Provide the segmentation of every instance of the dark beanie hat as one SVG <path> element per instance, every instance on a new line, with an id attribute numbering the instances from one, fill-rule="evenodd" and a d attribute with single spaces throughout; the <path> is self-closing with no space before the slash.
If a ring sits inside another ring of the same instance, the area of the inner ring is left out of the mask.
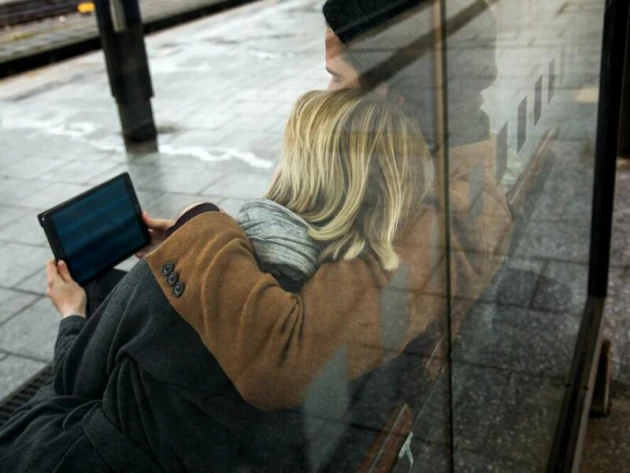
<path id="1" fill-rule="evenodd" d="M 369 32 L 408 10 L 425 2 L 427 0 L 327 0 L 322 10 L 327 23 L 341 41 L 345 44 L 360 36 Z"/>

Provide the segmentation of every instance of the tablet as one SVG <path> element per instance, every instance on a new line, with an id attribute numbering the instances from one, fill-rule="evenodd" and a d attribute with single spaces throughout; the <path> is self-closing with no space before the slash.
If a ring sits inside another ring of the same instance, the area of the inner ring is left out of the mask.
<path id="1" fill-rule="evenodd" d="M 56 260 L 64 260 L 68 266 L 71 275 L 80 285 L 84 285 L 103 274 L 150 243 L 150 234 L 143 220 L 140 206 L 128 172 L 124 173 L 106 182 L 38 215 L 38 219 L 46 234 Z"/>

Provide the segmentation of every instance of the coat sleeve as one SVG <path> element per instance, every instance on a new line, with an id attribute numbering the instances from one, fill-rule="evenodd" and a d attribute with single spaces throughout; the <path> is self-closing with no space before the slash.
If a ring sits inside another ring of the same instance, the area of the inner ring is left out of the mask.
<path id="1" fill-rule="evenodd" d="M 62 377 L 62 371 L 69 350 L 86 323 L 85 317 L 83 317 L 77 315 L 64 318 L 60 321 L 59 329 L 54 351 L 53 364 L 53 370 L 56 378 L 58 377 Z"/>
<path id="2" fill-rule="evenodd" d="M 74 370 L 73 363 L 68 363 L 69 354 L 73 349 L 77 350 L 76 344 L 83 327 L 85 327 L 86 319 L 77 315 L 62 319 L 59 323 L 59 331 L 55 345 L 55 352 L 53 358 L 53 368 L 55 393 L 63 395 L 68 394 L 67 383 L 68 378 L 71 377 Z"/>
<path id="3" fill-rule="evenodd" d="M 284 291 L 273 277 L 260 271 L 246 235 L 228 215 L 215 212 L 204 213 L 187 222 L 146 259 L 172 306 L 195 330 L 244 398 L 261 409 L 283 409 L 298 406 L 325 365 L 339 353 L 343 353 L 348 379 L 354 379 L 380 365 L 390 350 L 400 353 L 407 342 L 423 330 L 429 322 L 443 316 L 444 296 L 427 289 L 427 281 L 436 281 L 434 268 L 439 268 L 444 256 L 444 246 L 440 241 L 432 242 L 428 231 L 441 219 L 435 209 L 427 208 L 406 237 L 400 253 L 413 281 L 404 287 L 413 307 L 410 324 L 396 346 L 387 343 L 383 330 L 383 312 L 390 310 L 383 298 L 384 288 L 390 288 L 393 277 L 379 268 L 375 261 L 368 257 L 322 265 L 298 295 Z M 455 296 L 461 291 L 472 300 L 486 284 L 500 263 L 496 255 L 504 250 L 511 226 L 511 219 L 502 192 L 497 187 L 491 172 L 481 166 L 480 171 L 469 171 L 473 161 L 455 172 L 450 188 L 453 216 L 459 220 L 451 246 Z M 161 275 L 163 266 L 172 263 L 185 290 L 178 297 Z M 475 218 L 471 217 L 473 202 L 470 189 L 471 172 L 479 178 L 477 198 L 482 206 Z"/>

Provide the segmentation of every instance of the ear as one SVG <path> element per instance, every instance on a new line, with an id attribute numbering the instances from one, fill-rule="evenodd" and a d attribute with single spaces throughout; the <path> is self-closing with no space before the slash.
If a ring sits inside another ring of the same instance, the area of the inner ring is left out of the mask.
<path id="1" fill-rule="evenodd" d="M 390 89 L 389 85 L 386 83 L 381 83 L 374 89 L 375 93 L 384 97 L 388 98 L 400 106 L 404 105 L 405 101 L 404 97 L 397 92 Z"/>
<path id="2" fill-rule="evenodd" d="M 388 89 L 387 94 L 389 99 L 396 103 L 400 106 L 402 107 L 403 106 L 405 102 L 405 98 L 400 94 L 398 92 L 392 91 Z"/>
<path id="3" fill-rule="evenodd" d="M 375 93 L 383 97 L 388 97 L 390 94 L 389 89 L 389 85 L 385 83 L 380 83 L 374 90 Z"/>

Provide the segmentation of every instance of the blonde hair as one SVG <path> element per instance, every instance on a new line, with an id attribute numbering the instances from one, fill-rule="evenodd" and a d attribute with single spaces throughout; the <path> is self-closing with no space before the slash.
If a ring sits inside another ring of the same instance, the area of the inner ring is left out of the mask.
<path id="1" fill-rule="evenodd" d="M 417 209 L 431 185 L 433 174 L 433 166 L 425 140 L 419 128 L 407 117 L 399 106 L 384 98 L 356 90 L 343 90 L 334 92 L 314 91 L 303 95 L 295 105 L 286 127 L 280 172 L 265 197 L 300 215 L 309 225 L 309 234 L 313 239 L 324 243 L 319 262 L 343 259 L 353 259 L 365 252 L 371 252 L 385 270 L 394 270 L 401 264 L 393 246 L 398 231 L 413 211 Z"/>

